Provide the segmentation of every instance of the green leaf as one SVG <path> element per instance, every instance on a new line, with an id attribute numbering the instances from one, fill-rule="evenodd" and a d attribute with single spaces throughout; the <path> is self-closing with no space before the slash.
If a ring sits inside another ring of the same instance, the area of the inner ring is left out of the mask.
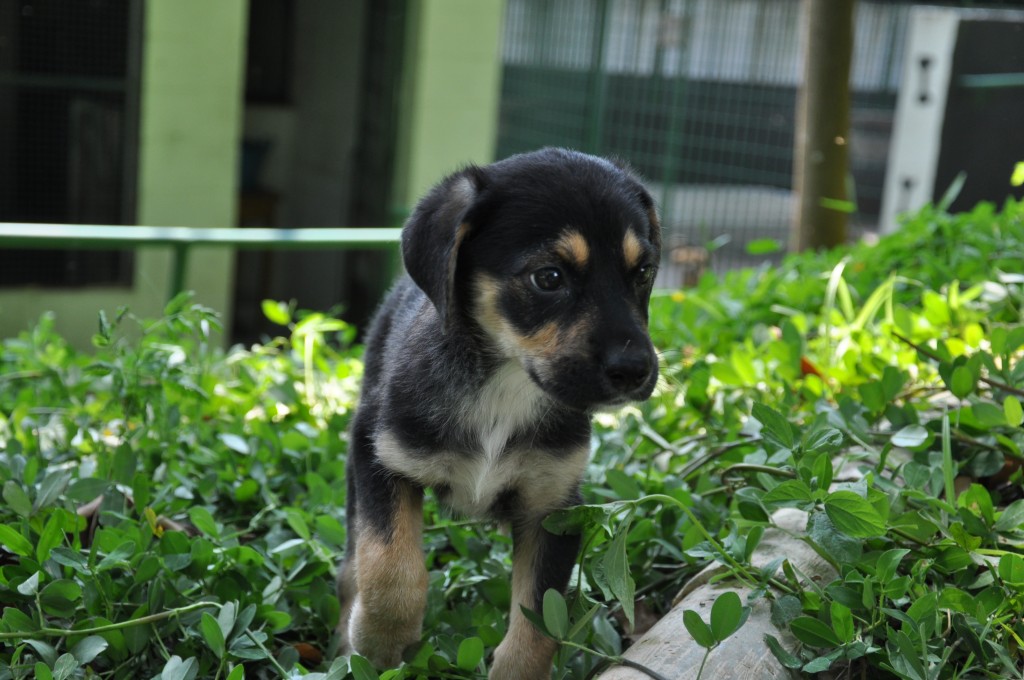
<path id="1" fill-rule="evenodd" d="M 226 641 L 230 640 L 235 624 L 238 622 L 236 617 L 237 605 L 237 601 L 230 601 L 223 604 L 217 615 L 217 622 L 223 637 Z"/>
<path id="2" fill-rule="evenodd" d="M 895 650 L 893 646 L 893 641 L 891 637 L 888 644 L 890 660 L 894 669 L 912 680 L 926 680 L 928 676 L 920 657 L 920 652 L 908 635 L 901 630 L 895 633 Z"/>
<path id="3" fill-rule="evenodd" d="M 974 391 L 976 382 L 974 372 L 964 364 L 955 368 L 952 373 L 948 386 L 951 392 L 959 399 L 964 399 Z"/>
<path id="4" fill-rule="evenodd" d="M 929 431 L 920 425 L 909 425 L 902 428 L 893 435 L 891 440 L 894 446 L 904 448 L 913 449 L 921 445 L 929 438 Z"/>
<path id="5" fill-rule="evenodd" d="M 112 552 L 105 556 L 101 562 L 96 567 L 96 571 L 104 571 L 115 568 L 125 566 L 127 563 L 135 554 L 137 546 L 134 541 L 128 540 L 118 545 Z"/>
<path id="6" fill-rule="evenodd" d="M 807 455 L 828 454 L 834 454 L 838 452 L 842 446 L 844 439 L 842 432 L 834 428 L 823 428 L 809 433 L 803 445 L 803 450 Z"/>
<path id="7" fill-rule="evenodd" d="M 794 670 L 801 668 L 804 663 L 797 657 L 784 648 L 778 640 L 770 634 L 764 635 L 764 641 L 778 661 L 785 667 Z"/>
<path id="8" fill-rule="evenodd" d="M 315 526 L 318 536 L 327 543 L 340 547 L 345 545 L 347 531 L 337 519 L 329 515 L 320 515 L 315 518 Z"/>
<path id="9" fill-rule="evenodd" d="M 754 403 L 752 409 L 752 416 L 763 425 L 761 433 L 766 440 L 774 443 L 782 448 L 792 449 L 796 441 L 796 436 L 793 428 L 789 421 L 777 411 L 761 403 Z"/>
<path id="10" fill-rule="evenodd" d="M 51 513 L 37 541 L 35 555 L 36 553 L 36 560 L 41 564 L 50 558 L 51 552 L 63 542 L 64 538 L 62 513 L 58 510 Z"/>
<path id="11" fill-rule="evenodd" d="M 231 671 L 227 677 L 227 680 L 244 680 L 245 676 L 244 667 L 242 664 L 239 664 Z M 338 676 L 339 680 L 343 675 Z M 346 673 L 347 671 L 347 663 L 346 665 Z M 330 677 L 330 673 L 328 673 L 328 677 Z"/>
<path id="12" fill-rule="evenodd" d="M 854 624 L 851 610 L 843 604 L 833 601 L 830 606 L 830 611 L 832 628 L 840 642 L 845 644 L 851 642 L 855 636 Z"/>
<path id="13" fill-rule="evenodd" d="M 885 583 L 893 579 L 897 572 L 898 566 L 903 557 L 911 552 L 907 549 L 890 549 L 878 556 L 875 565 L 875 580 L 882 583 Z"/>
<path id="14" fill-rule="evenodd" d="M 883 390 L 883 395 L 886 402 L 892 402 L 899 394 L 907 380 L 907 375 L 895 366 L 885 366 L 881 383 Z"/>
<path id="15" fill-rule="evenodd" d="M 802 669 L 805 674 L 816 675 L 828 670 L 835 659 L 842 655 L 842 650 L 838 650 L 827 655 L 816 657 L 804 665 Z"/>
<path id="16" fill-rule="evenodd" d="M 49 667 L 44 663 L 40 661 L 35 663 L 34 668 L 35 680 L 53 680 L 53 676 Z"/>
<path id="17" fill-rule="evenodd" d="M 745 621 L 750 609 L 743 607 L 739 595 L 732 591 L 727 591 L 718 596 L 712 606 L 710 618 L 710 627 L 715 638 L 718 642 L 722 642 L 738 630 Z"/>
<path id="18" fill-rule="evenodd" d="M 271 322 L 282 326 L 286 326 L 290 324 L 292 320 L 290 311 L 288 305 L 283 302 L 267 299 L 261 301 L 261 306 L 264 316 Z"/>
<path id="19" fill-rule="evenodd" d="M 774 239 L 755 239 L 747 242 L 746 247 L 747 253 L 751 255 L 763 255 L 777 252 L 781 249 L 781 245 L 779 241 Z"/>
<path id="20" fill-rule="evenodd" d="M 214 538 L 219 537 L 219 530 L 215 519 L 208 509 L 202 506 L 197 505 L 190 508 L 188 512 L 190 521 L 198 530 L 207 535 Z"/>
<path id="21" fill-rule="evenodd" d="M 1024 161 L 1020 161 L 1015 163 L 1013 171 L 1011 175 L 1010 182 L 1011 186 L 1017 187 L 1024 186 Z"/>
<path id="22" fill-rule="evenodd" d="M 73 675 L 80 665 L 72 653 L 65 653 L 57 659 L 53 669 L 53 676 L 54 680 L 65 680 Z"/>
<path id="23" fill-rule="evenodd" d="M 75 610 L 75 603 L 81 599 L 82 593 L 81 588 L 76 582 L 66 579 L 58 579 L 47 584 L 38 595 L 44 611 L 54 616 L 63 617 L 71 616 Z"/>
<path id="24" fill-rule="evenodd" d="M 940 594 L 937 605 L 939 609 L 946 609 L 960 612 L 966 614 L 970 614 L 974 612 L 976 608 L 975 600 L 970 594 L 956 587 L 944 587 Z"/>
<path id="25" fill-rule="evenodd" d="M 54 473 L 50 472 L 41 482 L 33 507 L 33 512 L 54 504 L 67 486 L 72 476 L 68 472 Z"/>
<path id="26" fill-rule="evenodd" d="M 19 593 L 28 597 L 34 597 L 37 593 L 40 580 L 40 572 L 37 571 L 17 586 L 17 590 Z"/>
<path id="27" fill-rule="evenodd" d="M 642 494 L 640 487 L 634 479 L 623 471 L 613 468 L 606 470 L 605 474 L 607 486 L 612 489 L 619 498 L 625 500 L 633 500 L 640 497 Z"/>
<path id="28" fill-rule="evenodd" d="M 790 622 L 790 630 L 797 639 L 810 646 L 818 648 L 837 647 L 841 644 L 832 629 L 820 621 L 809 616 L 801 616 Z"/>
<path id="29" fill-rule="evenodd" d="M 247 455 L 251 453 L 250 447 L 245 438 L 233 433 L 220 433 L 218 436 L 221 441 L 230 449 L 240 454 Z"/>
<path id="30" fill-rule="evenodd" d="M 84 638 L 74 645 L 71 652 L 80 665 L 85 665 L 91 663 L 98 656 L 107 649 L 109 643 L 103 638 L 97 635 L 92 635 Z"/>
<path id="31" fill-rule="evenodd" d="M 561 593 L 553 589 L 548 589 L 543 595 L 543 618 L 546 630 L 557 639 L 564 639 L 568 631 L 568 613 L 566 604 Z"/>
<path id="32" fill-rule="evenodd" d="M 816 480 L 816 489 L 820 491 L 828 489 L 832 483 L 833 475 L 833 467 L 832 456 L 828 453 L 820 453 L 814 460 L 811 466 L 813 475 Z"/>
<path id="33" fill-rule="evenodd" d="M 995 531 L 1005 532 L 1012 531 L 1017 529 L 1024 525 L 1024 499 L 1015 501 L 1005 508 L 996 520 L 994 526 Z"/>
<path id="34" fill-rule="evenodd" d="M 634 612 L 635 582 L 630 574 L 626 546 L 629 527 L 629 521 L 625 521 L 617 527 L 617 532 L 609 546 L 603 561 L 606 579 L 611 592 L 621 605 L 628 622 L 632 627 L 634 620 Z"/>
<path id="35" fill-rule="evenodd" d="M 1020 426 L 1024 420 L 1024 408 L 1016 397 L 1012 395 L 1005 396 L 1003 404 L 1004 414 L 1008 425 L 1012 427 Z"/>
<path id="36" fill-rule="evenodd" d="M 1007 553 L 1001 556 L 998 565 L 998 575 L 1006 583 L 1019 587 L 1024 586 L 1024 557 L 1013 553 Z"/>
<path id="37" fill-rule="evenodd" d="M 554 511 L 547 516 L 543 523 L 545 529 L 557 535 L 564 535 L 568 534 L 575 535 L 594 525 L 599 524 L 608 517 L 613 508 L 622 506 L 615 503 L 604 505 L 581 505 Z"/>
<path id="38" fill-rule="evenodd" d="M 67 490 L 67 497 L 72 500 L 83 503 L 91 501 L 104 493 L 110 486 L 110 482 L 105 479 L 92 477 L 88 478 L 80 478 L 71 483 Z"/>
<path id="39" fill-rule="evenodd" d="M 824 503 L 825 511 L 837 529 L 850 536 L 858 538 L 867 538 L 884 535 L 886 529 L 885 522 L 871 504 L 865 499 L 851 491 L 842 490 L 831 493 L 827 496 Z"/>
<path id="40" fill-rule="evenodd" d="M 941 213 L 947 212 L 948 208 L 954 202 L 961 191 L 967 178 L 967 172 L 960 171 L 943 194 L 937 206 L 937 210 Z"/>
<path id="41" fill-rule="evenodd" d="M 717 644 L 714 634 L 709 626 L 705 623 L 697 612 L 693 610 L 684 610 L 683 615 L 683 619 L 684 625 L 697 644 L 709 650 Z"/>
<path id="42" fill-rule="evenodd" d="M 919 632 L 926 637 L 930 637 L 935 632 L 935 622 L 938 606 L 938 594 L 934 591 L 930 591 L 919 597 L 914 600 L 906 611 L 907 615 L 917 623 L 916 627 Z"/>
<path id="43" fill-rule="evenodd" d="M 766 504 L 801 503 L 810 503 L 813 499 L 812 492 L 809 486 L 804 482 L 800 480 L 786 480 L 770 490 L 762 497 L 762 501 Z"/>
<path id="44" fill-rule="evenodd" d="M 473 636 L 462 640 L 458 647 L 456 664 L 461 670 L 472 671 L 476 669 L 484 658 L 484 646 L 483 642 L 479 637 Z M 550 590 L 547 592 L 556 592 Z M 545 605 L 545 612 L 547 608 Z"/>
<path id="45" fill-rule="evenodd" d="M 822 197 L 818 199 L 820 207 L 842 213 L 847 214 L 853 214 L 856 210 L 856 204 L 852 201 L 844 199 L 839 199 L 826 197 Z"/>
<path id="46" fill-rule="evenodd" d="M 215 618 L 208 612 L 203 612 L 199 624 L 199 628 L 204 640 L 218 658 L 223 656 L 225 649 L 225 638 L 216 618 Z"/>
<path id="47" fill-rule="evenodd" d="M 873 413 L 881 413 L 884 409 L 887 403 L 882 384 L 876 380 L 859 385 L 857 389 L 863 404 Z"/>
<path id="48" fill-rule="evenodd" d="M 20 610 L 12 606 L 4 607 L 0 623 L 8 631 L 18 633 L 27 633 L 36 631 L 38 627 L 29 616 Z"/>
<path id="49" fill-rule="evenodd" d="M 354 654 L 350 658 L 349 663 L 351 671 L 355 680 L 379 680 L 379 676 L 369 661 L 362 656 Z"/>
<path id="50" fill-rule="evenodd" d="M 0 543 L 17 555 L 24 557 L 29 557 L 33 555 L 33 547 L 30 541 L 26 538 L 18 531 L 7 525 L 0 525 Z"/>
<path id="51" fill-rule="evenodd" d="M 285 518 L 288 524 L 299 537 L 306 541 L 310 540 L 312 534 L 306 521 L 303 511 L 294 507 L 289 507 L 285 509 Z"/>
<path id="52" fill-rule="evenodd" d="M 838 530 L 826 512 L 816 510 L 811 512 L 808 518 L 807 532 L 810 538 L 828 558 L 839 563 L 851 563 L 857 561 L 861 556 L 863 549 L 863 542 Z"/>
<path id="53" fill-rule="evenodd" d="M 19 516 L 27 518 L 30 514 L 32 510 L 32 503 L 22 486 L 13 480 L 9 480 L 4 484 L 2 495 L 9 508 Z"/>
<path id="54" fill-rule="evenodd" d="M 198 674 L 198 665 L 197 660 L 193 657 L 183 661 L 179 656 L 175 655 L 170 657 L 164 666 L 160 676 L 161 680 L 193 680 Z"/>

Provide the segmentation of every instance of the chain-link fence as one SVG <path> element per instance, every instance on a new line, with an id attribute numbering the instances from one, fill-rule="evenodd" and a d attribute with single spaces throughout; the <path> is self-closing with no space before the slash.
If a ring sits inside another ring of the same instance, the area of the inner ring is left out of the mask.
<path id="1" fill-rule="evenodd" d="M 677 262 L 668 285 L 684 283 L 706 266 L 725 268 L 749 263 L 748 244 L 770 238 L 785 243 L 791 218 L 794 117 L 802 60 L 799 0 L 508 0 L 503 52 L 504 72 L 498 152 L 500 157 L 545 145 L 562 145 L 626 159 L 644 176 L 661 206 L 669 255 Z M 878 216 L 909 4 L 860 1 L 856 15 L 856 44 L 852 72 L 851 172 L 857 207 L 853 225 L 871 228 Z"/>

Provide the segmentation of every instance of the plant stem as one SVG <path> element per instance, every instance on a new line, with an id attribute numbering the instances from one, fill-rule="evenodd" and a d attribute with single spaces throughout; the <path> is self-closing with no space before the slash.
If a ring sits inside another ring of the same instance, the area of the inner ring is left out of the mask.
<path id="1" fill-rule="evenodd" d="M 700 468 L 726 453 L 735 449 L 754 444 L 762 440 L 760 437 L 755 437 L 745 440 L 731 442 L 720 446 L 698 459 L 692 461 L 685 466 L 678 475 L 685 480 L 697 472 Z"/>
<path id="2" fill-rule="evenodd" d="M 635 502 L 639 504 L 645 502 L 667 502 L 679 507 L 718 554 L 729 564 L 740 579 L 749 587 L 756 585 L 755 579 L 751 578 L 743 565 L 725 551 L 724 547 L 713 537 L 688 507 L 673 497 L 663 494 L 653 494 L 639 498 Z"/>
<path id="3" fill-rule="evenodd" d="M 1019 396 L 1024 397 L 1024 389 L 1020 389 L 1002 382 L 981 376 L 979 380 L 991 387 Z M 941 363 L 942 359 L 936 354 L 896 332 L 892 334 L 899 340 L 910 346 L 924 356 L 930 359 Z"/>
<path id="4" fill-rule="evenodd" d="M 704 667 L 712 649 L 713 648 L 706 648 L 706 650 L 699 668 L 697 676 L 697 680 L 701 680 L 702 675 Z"/>
<path id="5" fill-rule="evenodd" d="M 794 480 L 797 476 L 796 472 L 769 466 L 745 463 L 740 463 L 729 466 L 722 471 L 723 478 L 731 472 L 742 471 L 746 471 L 759 472 L 779 477 L 783 477 Z"/>
<path id="6" fill-rule="evenodd" d="M 77 629 L 72 630 L 55 628 L 43 627 L 36 631 L 28 632 L 22 631 L 6 633 L 0 633 L 0 639 L 30 638 L 38 636 L 46 636 L 65 637 L 103 633 L 155 622 L 204 608 L 213 607 L 221 608 L 221 604 L 214 602 L 200 602 L 189 605 L 134 619 L 91 628 Z"/>
<path id="7" fill-rule="evenodd" d="M 611 663 L 625 666 L 642 672 L 655 680 L 670 680 L 658 672 L 639 663 L 623 657 L 605 654 L 599 651 L 569 640 L 559 640 L 560 644 L 576 649 L 590 655 L 595 656 Z"/>

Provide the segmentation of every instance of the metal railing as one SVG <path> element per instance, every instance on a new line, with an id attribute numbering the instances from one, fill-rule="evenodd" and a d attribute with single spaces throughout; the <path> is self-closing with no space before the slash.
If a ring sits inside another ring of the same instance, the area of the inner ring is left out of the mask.
<path id="1" fill-rule="evenodd" d="M 400 228 L 309 228 L 291 229 L 269 228 L 209 228 L 20 223 L 0 223 L 0 247 L 71 249 L 132 249 L 155 246 L 172 248 L 173 262 L 170 286 L 171 297 L 184 290 L 190 250 L 196 247 L 224 247 L 261 250 L 288 250 L 330 248 L 344 250 L 393 250 L 390 266 L 397 269 Z"/>

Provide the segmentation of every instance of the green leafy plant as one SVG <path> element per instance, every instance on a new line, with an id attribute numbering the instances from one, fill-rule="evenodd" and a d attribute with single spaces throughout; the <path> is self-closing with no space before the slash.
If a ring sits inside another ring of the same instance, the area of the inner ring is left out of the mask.
<path id="1" fill-rule="evenodd" d="M 739 594 L 728 590 L 717 597 L 712 606 L 710 616 L 710 625 L 704 621 L 696 611 L 687 609 L 683 613 L 683 621 L 686 628 L 696 642 L 706 650 L 697 674 L 698 680 L 703 674 L 704 666 L 710 653 L 743 625 L 750 613 L 750 608 L 743 606 Z"/>
<path id="2" fill-rule="evenodd" d="M 907 678 L 1019 678 L 1024 646 L 1024 408 L 1024 205 L 1010 201 L 1000 210 L 986 203 L 960 215 L 929 206 L 875 245 L 789 256 L 780 265 L 705 277 L 695 288 L 658 294 L 652 302 L 651 331 L 662 354 L 663 383 L 650 401 L 597 417 L 582 506 L 549 517 L 549 531 L 581 534 L 584 546 L 567 595 L 549 594 L 530 620 L 559 643 L 553 678 L 585 678 L 611 663 L 631 663 L 623 654 L 647 626 L 669 610 L 680 587 L 709 565 L 744 594 L 738 602 L 765 601 L 779 633 L 764 640 L 781 664 L 806 678 L 821 673 Z M 494 526 L 447 517 L 429 495 L 425 507 L 425 555 L 431 583 L 423 642 L 398 669 L 375 669 L 361 656 L 338 656 L 333 571 L 344 545 L 344 457 L 363 364 L 353 329 L 337 319 L 270 301 L 263 308 L 284 335 L 251 348 L 220 348 L 217 315 L 183 295 L 170 303 L 159 320 L 140 320 L 125 310 L 100 315 L 93 349 L 78 352 L 56 333 L 50 316 L 0 347 L 0 678 L 147 677 L 478 678 L 507 629 L 511 541 Z M 755 567 L 752 558 L 779 510 L 796 508 L 806 514 L 807 529 L 793 534 L 835 569 L 832 580 L 810 579 L 784 555 Z M 702 627 L 686 615 L 708 653 L 744 622 L 730 596 Z"/>

